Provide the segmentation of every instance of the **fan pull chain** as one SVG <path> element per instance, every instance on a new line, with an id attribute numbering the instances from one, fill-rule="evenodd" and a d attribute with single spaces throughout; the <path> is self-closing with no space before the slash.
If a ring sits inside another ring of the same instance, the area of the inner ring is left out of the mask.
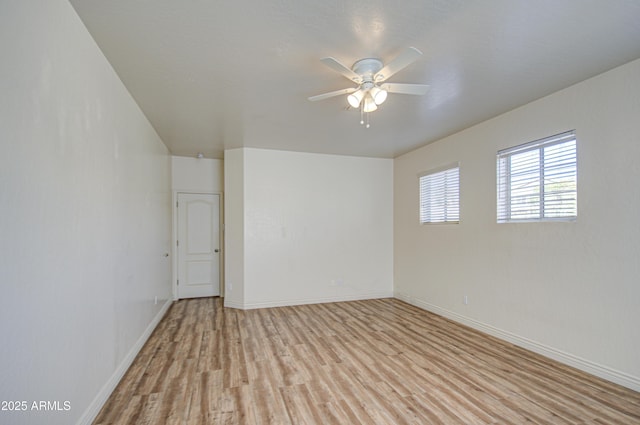
<path id="1" fill-rule="evenodd" d="M 361 119 L 360 122 L 361 125 L 365 125 L 365 128 L 370 128 L 369 117 L 369 112 L 364 112 L 364 103 L 363 103 L 360 108 Z M 365 121 L 365 116 L 366 118 L 366 124 Z"/>

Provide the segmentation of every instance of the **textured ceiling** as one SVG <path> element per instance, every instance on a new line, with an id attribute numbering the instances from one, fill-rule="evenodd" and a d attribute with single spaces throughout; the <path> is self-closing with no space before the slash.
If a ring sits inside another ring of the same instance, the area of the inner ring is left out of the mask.
<path id="1" fill-rule="evenodd" d="M 202 151 L 207 157 L 222 158 L 224 150 L 243 146 L 311 152 L 391 158 L 640 57 L 640 0 L 486 0 L 482 1 L 430 0 L 323 0 L 215 0 L 70 0 L 93 37 L 172 153 L 190 156 Z M 418 61 L 390 78 L 388 82 L 427 83 L 432 89 L 423 97 L 393 94 L 371 117 L 371 129 L 360 125 L 359 111 L 347 109 L 345 96 L 309 103 L 308 96 L 353 86 L 348 80 L 322 64 L 319 59 L 331 55 L 349 66 L 362 57 L 377 57 L 386 62 L 410 45 L 425 53 Z"/>

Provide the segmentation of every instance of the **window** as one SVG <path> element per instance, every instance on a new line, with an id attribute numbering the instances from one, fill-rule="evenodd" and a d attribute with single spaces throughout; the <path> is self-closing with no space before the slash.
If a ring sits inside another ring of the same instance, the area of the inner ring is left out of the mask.
<path id="1" fill-rule="evenodd" d="M 573 220 L 577 217 L 577 159 L 575 130 L 500 151 L 497 155 L 497 222 Z"/>
<path id="2" fill-rule="evenodd" d="M 419 175 L 420 217 L 420 223 L 459 223 L 459 165 L 455 164 Z"/>

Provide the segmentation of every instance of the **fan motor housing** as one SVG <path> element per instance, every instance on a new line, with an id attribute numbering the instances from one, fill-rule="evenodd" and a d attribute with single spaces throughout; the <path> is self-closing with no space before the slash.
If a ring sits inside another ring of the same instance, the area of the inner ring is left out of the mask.
<path id="1" fill-rule="evenodd" d="M 358 61 L 353 64 L 352 69 L 357 74 L 362 76 L 363 81 L 372 81 L 375 74 L 383 68 L 383 64 L 381 60 L 374 58 L 365 58 Z"/>

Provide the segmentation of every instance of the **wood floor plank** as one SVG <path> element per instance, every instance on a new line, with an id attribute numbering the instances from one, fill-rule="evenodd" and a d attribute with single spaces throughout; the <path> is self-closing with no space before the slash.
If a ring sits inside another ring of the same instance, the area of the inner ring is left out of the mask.
<path id="1" fill-rule="evenodd" d="M 252 310 L 246 311 L 224 308 L 220 297 L 176 301 L 158 326 L 95 420 L 96 425 L 119 424 L 261 424 L 288 425 L 295 424 L 597 424 L 618 425 L 640 424 L 640 394 L 394 299 L 383 299 Z"/>

